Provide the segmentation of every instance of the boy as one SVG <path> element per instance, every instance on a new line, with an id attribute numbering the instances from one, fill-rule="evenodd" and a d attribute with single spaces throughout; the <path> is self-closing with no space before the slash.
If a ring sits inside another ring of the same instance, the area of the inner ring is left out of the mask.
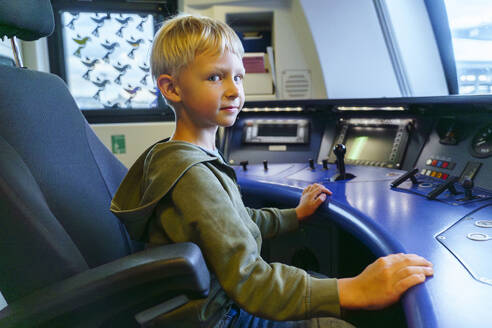
<path id="1" fill-rule="evenodd" d="M 319 184 L 310 185 L 303 192 L 298 207 L 286 210 L 270 209 L 255 210 L 244 207 L 235 179 L 234 171 L 223 160 L 215 148 L 215 137 L 218 126 L 227 127 L 233 124 L 244 103 L 242 80 L 245 73 L 242 63 L 243 48 L 234 31 L 226 25 L 210 18 L 191 16 L 178 16 L 165 23 L 157 33 L 152 50 L 151 64 L 154 77 L 162 94 L 172 106 L 176 115 L 176 130 L 170 140 L 154 145 L 143 154 L 129 171 L 113 200 L 111 210 L 122 219 L 133 238 L 143 240 L 153 245 L 191 241 L 200 247 L 212 275 L 211 290 L 207 299 L 191 302 L 161 319 L 170 327 L 193 327 L 197 326 L 218 327 L 262 327 L 267 325 L 277 327 L 310 327 L 310 317 L 340 317 L 340 309 L 375 309 L 384 307 L 397 301 L 403 292 L 432 274 L 431 263 L 416 255 L 396 254 L 379 259 L 368 267 L 358 277 L 343 279 L 318 279 L 310 276 L 303 270 L 277 263 L 267 264 L 260 256 L 262 238 L 270 238 L 298 227 L 298 221 L 310 217 L 331 192 Z M 326 319 L 328 326 L 351 326 L 343 321 Z"/>

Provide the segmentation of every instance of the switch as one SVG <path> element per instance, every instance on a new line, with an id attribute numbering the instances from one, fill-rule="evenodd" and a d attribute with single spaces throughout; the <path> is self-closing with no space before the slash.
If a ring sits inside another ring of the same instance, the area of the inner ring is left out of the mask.
<path id="1" fill-rule="evenodd" d="M 429 166 L 432 164 L 432 159 L 428 159 L 426 162 L 426 165 Z"/>
<path id="2" fill-rule="evenodd" d="M 437 167 L 441 167 L 443 162 L 442 161 L 438 161 L 436 165 Z"/>
<path id="3" fill-rule="evenodd" d="M 443 162 L 442 164 L 442 168 L 447 168 L 449 164 L 448 162 Z"/>
<path id="4" fill-rule="evenodd" d="M 441 179 L 446 180 L 447 179 L 449 175 L 447 173 L 443 173 L 441 177 Z"/>
<path id="5" fill-rule="evenodd" d="M 266 160 L 263 161 L 264 170 L 267 171 L 268 169 L 268 161 Z"/>
<path id="6" fill-rule="evenodd" d="M 248 161 L 241 161 L 240 164 L 243 168 L 244 171 L 248 171 L 247 170 Z"/>
<path id="7" fill-rule="evenodd" d="M 435 166 L 434 167 L 436 166 L 438 161 L 437 160 L 433 160 L 431 164 L 431 166 Z"/>

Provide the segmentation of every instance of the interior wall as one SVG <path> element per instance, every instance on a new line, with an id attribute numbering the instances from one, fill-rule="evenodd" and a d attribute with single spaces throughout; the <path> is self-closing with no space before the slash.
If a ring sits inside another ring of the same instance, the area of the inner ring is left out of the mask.
<path id="1" fill-rule="evenodd" d="M 97 124 L 91 125 L 96 134 L 106 147 L 128 168 L 132 165 L 145 150 L 153 144 L 158 141 L 171 136 L 175 129 L 175 122 L 153 122 L 151 123 Z M 115 150 L 113 146 L 114 139 L 121 139 L 122 137 L 124 141 L 124 152 L 120 153 L 123 149 Z"/>
<path id="2" fill-rule="evenodd" d="M 206 6 L 202 0 L 182 0 L 179 7 L 181 11 L 209 16 L 225 22 L 226 14 L 242 12 L 261 12 L 268 11 L 273 13 L 272 45 L 274 49 L 275 67 L 275 75 L 277 83 L 277 90 L 274 96 L 262 95 L 248 95 L 245 99 L 250 101 L 261 100 L 288 99 L 288 95 L 282 87 L 283 78 L 289 71 L 298 71 L 307 72 L 311 80 L 311 89 L 310 98 L 315 99 L 326 98 L 326 89 L 313 40 L 310 35 L 308 26 L 299 4 L 299 0 L 231 1 L 208 1 Z"/>
<path id="3" fill-rule="evenodd" d="M 379 23 L 374 6 L 372 1 L 348 0 L 341 1 L 335 0 L 318 1 L 314 0 L 300 0 L 315 43 L 326 86 L 326 91 L 329 98 L 360 98 L 383 97 L 397 97 L 401 95 Z"/>

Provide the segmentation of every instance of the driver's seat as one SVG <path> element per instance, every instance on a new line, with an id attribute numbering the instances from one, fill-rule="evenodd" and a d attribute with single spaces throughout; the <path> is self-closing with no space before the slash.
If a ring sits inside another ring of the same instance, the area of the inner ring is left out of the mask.
<path id="1" fill-rule="evenodd" d="M 63 81 L 55 75 L 30 70 L 25 68 L 0 65 L 0 291 L 8 304 L 0 313 L 0 327 L 101 327 L 108 326 L 131 327 L 148 325 L 156 318 L 181 306 L 190 299 L 204 297 L 208 292 L 210 278 L 199 248 L 193 244 L 177 244 L 141 251 L 142 245 L 131 240 L 125 228 L 109 210 L 110 202 L 127 169 L 105 148 L 96 136 L 81 113 Z M 0 0 L 0 37 L 19 38 L 30 41 L 49 35 L 54 29 L 53 11 L 49 0 Z"/>

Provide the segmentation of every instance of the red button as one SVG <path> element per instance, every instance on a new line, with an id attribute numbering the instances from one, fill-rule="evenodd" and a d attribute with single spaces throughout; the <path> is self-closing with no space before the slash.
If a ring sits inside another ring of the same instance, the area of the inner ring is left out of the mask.
<path id="1" fill-rule="evenodd" d="M 436 166 L 438 161 L 437 160 L 433 160 L 431 164 L 432 166 Z"/>
<path id="2" fill-rule="evenodd" d="M 443 162 L 442 164 L 442 168 L 447 168 L 449 164 L 448 162 Z"/>
<path id="3" fill-rule="evenodd" d="M 447 173 L 443 173 L 441 178 L 444 180 L 446 180 L 448 178 L 448 174 Z"/>

